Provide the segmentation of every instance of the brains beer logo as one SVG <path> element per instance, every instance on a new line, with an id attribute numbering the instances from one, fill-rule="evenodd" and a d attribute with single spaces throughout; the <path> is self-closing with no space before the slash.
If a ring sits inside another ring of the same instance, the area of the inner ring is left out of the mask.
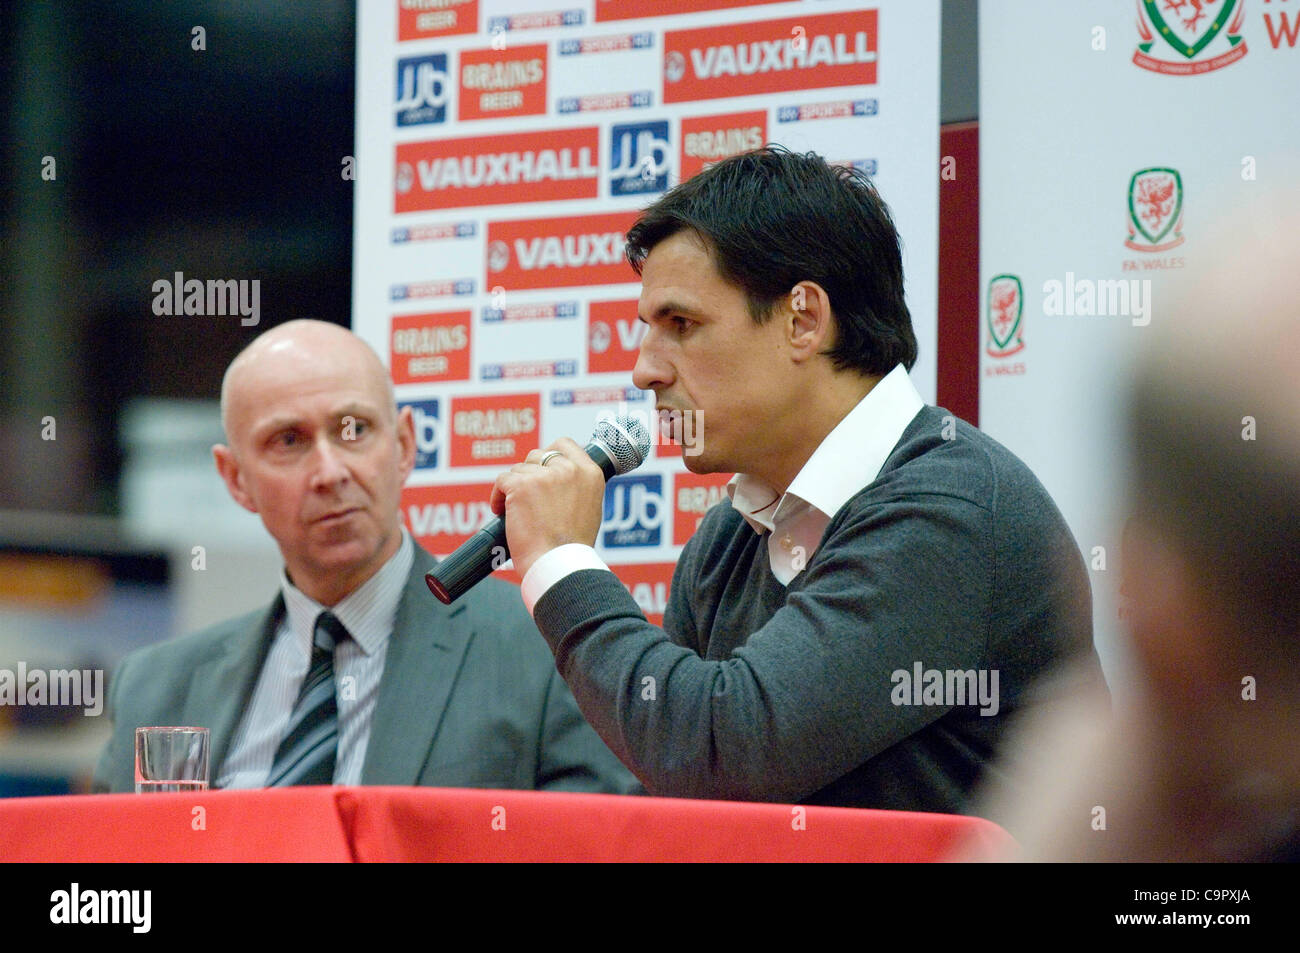
<path id="1" fill-rule="evenodd" d="M 538 393 L 452 397 L 451 402 L 450 466 L 454 467 L 494 465 L 521 462 L 529 451 L 539 447 L 540 397 Z"/>
<path id="2" fill-rule="evenodd" d="M 1132 62 L 1141 68 L 1162 74 L 1183 76 L 1207 73 L 1230 65 L 1246 55 L 1248 46 L 1240 33 L 1246 0 L 1139 0 L 1137 22 L 1140 40 Z M 1172 50 L 1173 59 L 1161 59 L 1157 54 L 1169 55 Z"/>
<path id="3" fill-rule="evenodd" d="M 712 506 L 727 497 L 726 486 L 733 474 L 727 473 L 694 474 L 689 472 L 673 474 L 674 502 L 673 529 L 673 546 L 683 546 L 697 530 L 704 517 Z"/>
<path id="4" fill-rule="evenodd" d="M 728 157 L 761 148 L 767 140 L 767 110 L 697 117 L 684 117 L 681 122 L 682 143 L 680 163 L 680 179 L 685 181 L 704 169 Z"/>
<path id="5" fill-rule="evenodd" d="M 542 44 L 516 47 L 504 52 L 495 48 L 462 51 L 460 61 L 459 119 L 463 121 L 486 118 L 542 114 L 546 112 L 547 78 L 547 45 Z"/>
<path id="6" fill-rule="evenodd" d="M 1128 193 L 1128 208 L 1129 214 L 1127 247 L 1143 252 L 1158 252 L 1176 247 L 1184 241 L 1182 233 L 1183 191 L 1181 177 L 1177 169 L 1156 167 L 1136 171 L 1130 181 Z"/>
<path id="7" fill-rule="evenodd" d="M 479 0 L 401 0 L 398 4 L 398 41 L 416 40 L 458 34 L 474 33 L 477 29 Z"/>
<path id="8" fill-rule="evenodd" d="M 986 313 L 989 336 L 987 352 L 991 357 L 1007 357 L 1025 349 L 1022 334 L 1023 304 L 1023 288 L 1018 275 L 1002 274 L 993 277 L 990 281 L 987 298 Z"/>

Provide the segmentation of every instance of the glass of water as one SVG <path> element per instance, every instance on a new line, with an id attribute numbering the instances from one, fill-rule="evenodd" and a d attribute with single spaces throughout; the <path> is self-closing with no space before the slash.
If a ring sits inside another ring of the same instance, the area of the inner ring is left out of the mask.
<path id="1" fill-rule="evenodd" d="M 135 730 L 135 793 L 157 793 L 202 791 L 208 789 L 209 733 L 207 728 L 195 727 L 142 727 Z"/>

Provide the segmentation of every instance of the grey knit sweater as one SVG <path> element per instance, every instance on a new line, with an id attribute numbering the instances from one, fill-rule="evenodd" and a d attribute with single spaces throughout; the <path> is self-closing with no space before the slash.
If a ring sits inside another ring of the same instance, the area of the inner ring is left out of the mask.
<path id="1" fill-rule="evenodd" d="M 959 420 L 954 438 L 943 439 L 945 410 L 926 406 L 908 426 L 877 478 L 834 514 L 816 551 L 787 588 L 772 575 L 766 543 L 725 500 L 711 509 L 677 562 L 663 629 L 650 625 L 614 574 L 591 569 L 574 573 L 553 586 L 536 604 L 533 614 L 585 716 L 613 751 L 637 774 L 652 795 L 791 802 L 956 813 L 966 810 L 969 796 L 996 752 L 1009 718 L 1032 704 L 1026 691 L 1038 675 L 1068 655 L 1082 652 L 1101 678 L 1092 642 L 1090 585 L 1076 542 L 1047 492 L 1023 463 L 993 439 Z"/>

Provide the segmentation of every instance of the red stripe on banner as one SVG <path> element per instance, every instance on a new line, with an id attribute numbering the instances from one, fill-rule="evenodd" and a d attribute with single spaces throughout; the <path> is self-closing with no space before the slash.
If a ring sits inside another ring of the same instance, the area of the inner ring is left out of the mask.
<path id="1" fill-rule="evenodd" d="M 977 121 L 944 125 L 940 131 L 939 252 L 936 403 L 973 425 L 979 426 L 979 395 L 980 299 L 979 274 L 979 134 Z M 951 178 L 945 177 L 945 168 L 951 169 Z"/>

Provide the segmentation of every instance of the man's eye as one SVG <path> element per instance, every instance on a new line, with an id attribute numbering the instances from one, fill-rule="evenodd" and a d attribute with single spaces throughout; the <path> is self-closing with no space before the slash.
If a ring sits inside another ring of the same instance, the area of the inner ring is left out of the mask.
<path id="1" fill-rule="evenodd" d="M 681 316 L 673 316 L 671 319 L 678 333 L 684 333 L 693 324 L 690 320 Z"/>
<path id="2" fill-rule="evenodd" d="M 277 446 L 288 447 L 294 446 L 300 442 L 300 436 L 294 431 L 285 431 L 278 434 L 273 438 L 272 443 Z"/>

